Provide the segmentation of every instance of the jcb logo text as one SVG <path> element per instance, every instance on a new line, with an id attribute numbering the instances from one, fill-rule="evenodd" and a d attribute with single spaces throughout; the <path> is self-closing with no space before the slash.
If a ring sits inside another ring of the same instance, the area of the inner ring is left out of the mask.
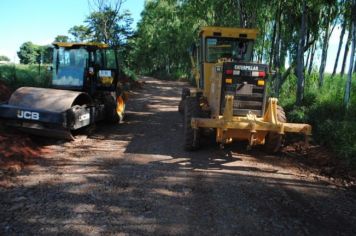
<path id="1" fill-rule="evenodd" d="M 17 115 L 18 118 L 32 120 L 39 120 L 40 118 L 40 116 L 38 112 L 32 112 L 28 111 L 18 110 Z"/>

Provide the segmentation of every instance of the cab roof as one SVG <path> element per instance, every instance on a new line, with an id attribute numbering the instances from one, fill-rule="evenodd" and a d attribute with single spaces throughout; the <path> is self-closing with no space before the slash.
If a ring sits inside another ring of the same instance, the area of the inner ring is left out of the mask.
<path id="1" fill-rule="evenodd" d="M 77 47 L 91 47 L 98 48 L 102 49 L 109 48 L 109 45 L 103 43 L 93 42 L 53 42 L 52 44 L 56 47 L 74 48 Z"/>
<path id="2" fill-rule="evenodd" d="M 221 37 L 238 38 L 242 38 L 255 40 L 256 39 L 258 34 L 259 34 L 259 30 L 257 29 L 243 28 L 218 27 L 206 26 L 207 27 L 202 27 L 199 35 L 205 37 Z"/>

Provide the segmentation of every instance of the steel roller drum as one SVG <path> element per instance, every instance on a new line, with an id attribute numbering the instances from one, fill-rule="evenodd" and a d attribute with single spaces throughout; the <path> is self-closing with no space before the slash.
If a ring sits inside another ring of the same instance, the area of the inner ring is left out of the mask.
<path id="1" fill-rule="evenodd" d="M 92 102 L 90 97 L 86 93 L 74 91 L 64 90 L 45 88 L 25 87 L 21 87 L 14 92 L 11 96 L 8 102 L 9 105 L 17 106 L 26 109 L 34 109 L 43 110 L 51 112 L 61 113 L 71 108 L 72 106 L 77 105 L 91 104 Z M 19 128 L 24 131 L 30 133 L 38 135 L 59 138 L 70 139 L 74 139 L 71 130 L 66 129 L 62 127 L 56 128 L 51 127 L 49 128 L 40 123 L 26 124 Z"/>

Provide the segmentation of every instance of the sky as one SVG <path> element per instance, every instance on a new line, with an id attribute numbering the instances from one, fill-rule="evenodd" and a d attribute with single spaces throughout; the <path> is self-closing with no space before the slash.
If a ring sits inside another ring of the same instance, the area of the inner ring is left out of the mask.
<path id="1" fill-rule="evenodd" d="M 83 24 L 84 20 L 89 14 L 88 0 L 0 0 L 0 14 L 1 18 L 0 25 L 0 55 L 6 55 L 13 61 L 19 62 L 16 53 L 24 42 L 29 41 L 39 45 L 51 44 L 57 35 L 68 35 L 68 30 L 75 25 Z M 130 11 L 134 20 L 133 26 L 135 27 L 140 18 L 140 15 L 144 7 L 144 0 L 126 0 L 122 8 Z"/>
<path id="2" fill-rule="evenodd" d="M 43 45 L 50 44 L 57 35 L 68 35 L 68 30 L 75 25 L 83 24 L 85 19 L 89 14 L 88 0 L 0 0 L 0 14 L 1 18 L 0 25 L 0 55 L 6 55 L 13 61 L 19 62 L 16 53 L 23 42 L 30 41 L 38 45 Z M 330 45 L 328 53 L 328 58 L 326 68 L 326 72 L 332 72 L 337 51 L 341 29 L 335 28 L 330 40 Z M 122 8 L 130 11 L 134 20 L 133 26 L 135 27 L 140 18 L 140 14 L 144 7 L 145 0 L 126 0 Z M 322 52 L 318 51 L 315 58 L 317 62 L 320 61 L 321 53 Z M 343 54 L 342 48 L 339 69 L 340 70 Z M 347 36 L 346 34 L 343 41 L 346 41 Z"/>

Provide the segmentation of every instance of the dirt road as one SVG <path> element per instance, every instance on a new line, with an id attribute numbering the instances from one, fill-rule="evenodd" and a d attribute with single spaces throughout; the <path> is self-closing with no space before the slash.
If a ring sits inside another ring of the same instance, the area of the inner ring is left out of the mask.
<path id="1" fill-rule="evenodd" d="M 102 124 L 97 126 L 97 131 L 87 139 L 66 143 L 57 142 L 41 139 L 37 141 L 46 147 L 47 153 L 38 164 L 27 167 L 19 175 L 12 177 L 12 187 L 0 189 L 0 234 L 5 235 L 17 234 L 68 235 L 109 235 L 114 234 L 153 235 L 356 235 L 356 198 L 355 193 L 334 185 L 324 178 L 290 165 L 283 157 L 268 156 L 257 150 L 247 152 L 243 145 L 234 145 L 222 150 L 212 144 L 200 151 L 191 153 L 182 150 L 182 121 L 177 109 L 181 89 L 184 84 L 179 82 L 161 82 L 145 77 L 147 82 L 143 89 L 136 91 L 130 100 L 125 124 L 115 126 Z"/>

